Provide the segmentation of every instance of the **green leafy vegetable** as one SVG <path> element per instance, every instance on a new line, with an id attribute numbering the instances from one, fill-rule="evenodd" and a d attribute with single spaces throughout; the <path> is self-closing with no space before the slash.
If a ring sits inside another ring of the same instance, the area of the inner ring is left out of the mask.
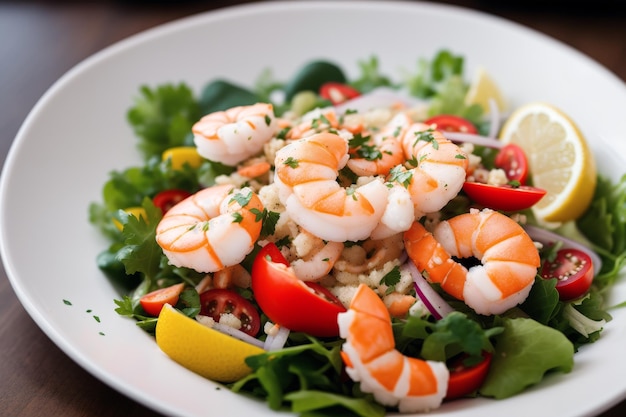
<path id="1" fill-rule="evenodd" d="M 543 325 L 532 319 L 519 318 L 511 319 L 506 318 L 502 320 L 504 331 L 495 338 L 496 349 L 492 359 L 490 370 L 486 380 L 479 391 L 482 395 L 499 399 L 510 397 L 539 382 L 547 372 L 558 371 L 567 373 L 572 371 L 574 350 L 572 343 L 559 331 Z"/>
<path id="2" fill-rule="evenodd" d="M 135 133 L 141 140 L 138 145 L 146 160 L 154 156 L 159 156 L 168 148 L 185 144 L 185 139 L 191 130 L 191 126 L 200 118 L 200 109 L 191 89 L 186 84 L 182 83 L 177 85 L 171 84 L 165 84 L 152 88 L 144 85 L 140 89 L 140 95 L 136 98 L 134 107 L 127 112 L 127 117 Z"/>

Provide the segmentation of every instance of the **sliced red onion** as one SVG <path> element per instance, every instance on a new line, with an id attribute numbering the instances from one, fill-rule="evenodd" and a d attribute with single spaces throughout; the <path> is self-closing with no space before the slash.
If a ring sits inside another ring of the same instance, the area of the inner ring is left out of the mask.
<path id="1" fill-rule="evenodd" d="M 334 107 L 338 113 L 344 113 L 349 110 L 361 113 L 369 111 L 378 108 L 388 108 L 399 103 L 401 103 L 407 106 L 414 106 L 423 102 L 401 91 L 386 87 L 379 87 L 365 94 L 359 96 L 355 98 L 339 104 Z"/>
<path id="2" fill-rule="evenodd" d="M 499 109 L 497 103 L 493 98 L 488 100 L 490 111 L 490 126 L 489 131 L 487 136 L 491 138 L 496 138 L 500 128 L 500 118 Z"/>
<path id="3" fill-rule="evenodd" d="M 418 296 L 432 315 L 438 320 L 446 316 L 454 310 L 430 285 L 418 270 L 413 261 L 409 260 L 405 263 L 413 277 L 415 290 Z"/>
<path id="4" fill-rule="evenodd" d="M 563 244 L 563 248 L 571 248 L 580 250 L 588 254 L 592 261 L 594 269 L 594 274 L 598 274 L 602 266 L 602 262 L 599 256 L 590 248 L 586 245 L 565 237 L 549 230 L 530 225 L 524 225 L 523 227 L 532 239 L 546 245 L 560 240 Z"/>
<path id="5" fill-rule="evenodd" d="M 476 134 L 465 133 L 459 132 L 455 132 L 441 131 L 447 139 L 453 142 L 460 143 L 471 143 L 476 145 L 499 149 L 503 147 L 503 143 L 499 140 L 493 137 L 484 136 Z"/>
<path id="6" fill-rule="evenodd" d="M 268 335 L 263 346 L 265 350 L 270 351 L 274 351 L 279 350 L 283 348 L 287 340 L 290 333 L 289 329 L 279 325 L 274 325 L 278 327 L 278 331 L 274 334 Z"/>
<path id="7" fill-rule="evenodd" d="M 261 341 L 237 329 L 227 325 L 224 325 L 214 321 L 210 327 L 216 330 L 242 341 L 261 348 L 264 348 L 264 342 Z"/>

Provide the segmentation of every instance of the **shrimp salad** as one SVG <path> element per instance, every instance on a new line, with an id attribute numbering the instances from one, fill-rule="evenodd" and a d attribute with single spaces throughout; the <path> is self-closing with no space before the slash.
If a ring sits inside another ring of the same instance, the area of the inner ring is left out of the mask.
<path id="1" fill-rule="evenodd" d="M 262 354 L 245 357 L 248 375 L 219 380 L 234 391 L 264 399 L 272 409 L 360 416 L 381 416 L 388 412 L 426 412 L 461 397 L 509 398 L 540 382 L 545 374 L 571 372 L 575 354 L 582 346 L 597 341 L 610 317 L 605 299 L 626 260 L 626 230 L 619 220 L 625 218 L 626 179 L 615 182 L 598 175 L 594 197 L 583 215 L 564 224 L 541 222 L 531 208 L 546 192 L 534 187 L 522 148 L 502 145 L 496 136 L 503 113 L 494 103 L 488 108 L 464 101 L 469 85 L 464 79 L 463 57 L 442 49 L 431 59 L 420 58 L 418 69 L 399 82 L 380 72 L 376 56 L 360 62 L 361 76 L 350 80 L 339 65 L 323 60 L 308 62 L 288 82 L 276 81 L 267 69 L 251 89 L 221 79 L 209 82 L 198 97 L 185 83 L 142 86 L 127 118 L 138 138 L 143 164 L 114 172 L 103 187 L 103 200 L 90 205 L 90 220 L 112 243 L 97 257 L 98 266 L 121 291 L 116 312 L 132 319 L 145 331 L 154 335 L 162 307 L 168 303 L 187 317 L 264 349 Z M 469 182 L 489 183 L 491 195 L 521 186 L 536 191 L 538 197 L 475 198 L 464 186 Z"/>

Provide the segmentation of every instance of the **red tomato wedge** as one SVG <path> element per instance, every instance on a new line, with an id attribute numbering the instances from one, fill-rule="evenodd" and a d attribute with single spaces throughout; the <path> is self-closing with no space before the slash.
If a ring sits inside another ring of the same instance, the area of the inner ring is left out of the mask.
<path id="1" fill-rule="evenodd" d="M 545 279 L 549 279 L 553 278 L 557 279 L 556 289 L 559 293 L 560 300 L 572 300 L 580 297 L 587 293 L 592 283 L 594 276 L 594 270 L 591 258 L 584 252 L 580 250 L 572 248 L 565 248 L 559 250 L 554 260 L 550 261 L 546 260 L 543 265 L 540 274 Z"/>
<path id="2" fill-rule="evenodd" d="M 491 362 L 492 354 L 488 352 L 484 352 L 482 361 L 475 365 L 468 367 L 463 364 L 464 357 L 459 357 L 450 364 L 450 380 L 449 378 L 447 393 L 445 398 L 449 400 L 459 398 L 470 394 L 478 390 L 484 381 L 488 373 Z"/>
<path id="3" fill-rule="evenodd" d="M 200 294 L 200 299 L 201 309 L 199 314 L 211 317 L 218 323 L 223 314 L 231 314 L 237 317 L 241 322 L 241 327 L 239 330 L 251 336 L 256 336 L 260 329 L 261 322 L 259 313 L 251 302 L 233 290 L 215 288 L 206 291 Z"/>
<path id="4" fill-rule="evenodd" d="M 528 175 L 528 164 L 526 155 L 523 149 L 516 145 L 511 143 L 502 147 L 495 157 L 494 163 L 496 167 L 502 169 L 505 173 L 509 181 L 517 180 L 521 185 L 525 185 Z"/>
<path id="5" fill-rule="evenodd" d="M 191 195 L 192 194 L 185 190 L 177 189 L 169 189 L 158 193 L 153 199 L 153 202 L 156 207 L 160 208 L 163 214 L 164 214 L 170 209 L 178 203 Z"/>
<path id="6" fill-rule="evenodd" d="M 493 185 L 476 182 L 466 181 L 463 186 L 464 191 L 472 201 L 476 202 L 482 206 L 496 210 L 507 211 L 517 211 L 526 209 L 531 207 L 535 204 L 546 194 L 546 190 L 530 186 L 521 186 L 515 187 L 511 185 Z"/>
<path id="7" fill-rule="evenodd" d="M 334 105 L 340 104 L 344 102 L 357 97 L 360 96 L 360 92 L 357 90 L 345 84 L 340 83 L 336 82 L 328 82 L 323 84 L 320 88 L 319 95 L 323 98 L 330 101 Z"/>
<path id="8" fill-rule="evenodd" d="M 269 243 L 261 249 L 255 258 L 252 268 L 252 289 L 256 300 L 261 309 L 269 318 L 273 322 L 294 331 L 304 332 L 317 337 L 333 337 L 339 334 L 337 315 L 346 310 L 339 300 L 329 291 L 324 287 L 316 283 L 300 281 L 288 266 L 289 264 L 275 244 Z"/>
<path id="9" fill-rule="evenodd" d="M 478 132 L 474 124 L 468 120 L 455 115 L 441 114 L 428 119 L 423 123 L 430 125 L 435 125 L 435 129 L 441 131 L 456 132 L 473 134 L 477 134 Z"/>
<path id="10" fill-rule="evenodd" d="M 144 295 L 140 299 L 140 303 L 145 312 L 151 316 L 155 317 L 159 316 L 161 309 L 165 303 L 175 306 L 178 301 L 179 297 L 183 290 L 185 285 L 183 282 L 169 287 L 159 289 Z"/>

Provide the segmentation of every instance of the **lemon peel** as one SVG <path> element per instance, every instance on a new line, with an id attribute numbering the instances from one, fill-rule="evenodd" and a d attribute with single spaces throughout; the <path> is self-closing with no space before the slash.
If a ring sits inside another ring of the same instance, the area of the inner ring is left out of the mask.
<path id="1" fill-rule="evenodd" d="M 524 149 L 528 158 L 528 163 L 534 186 L 545 189 L 547 193 L 532 209 L 538 220 L 550 223 L 559 223 L 575 220 L 587 210 L 594 195 L 597 178 L 596 164 L 592 153 L 583 135 L 576 124 L 562 111 L 553 105 L 542 102 L 532 102 L 520 107 L 513 112 L 501 130 L 500 139 L 505 143 L 515 143 Z"/>
<path id="2" fill-rule="evenodd" d="M 186 316 L 168 304 L 165 304 L 159 316 L 156 327 L 156 343 L 163 352 L 176 362 L 188 369 L 202 376 L 212 380 L 225 383 L 237 381 L 249 374 L 251 370 L 245 363 L 245 358 L 254 355 L 264 353 L 263 349 L 244 342 L 205 326 L 197 321 Z"/>

